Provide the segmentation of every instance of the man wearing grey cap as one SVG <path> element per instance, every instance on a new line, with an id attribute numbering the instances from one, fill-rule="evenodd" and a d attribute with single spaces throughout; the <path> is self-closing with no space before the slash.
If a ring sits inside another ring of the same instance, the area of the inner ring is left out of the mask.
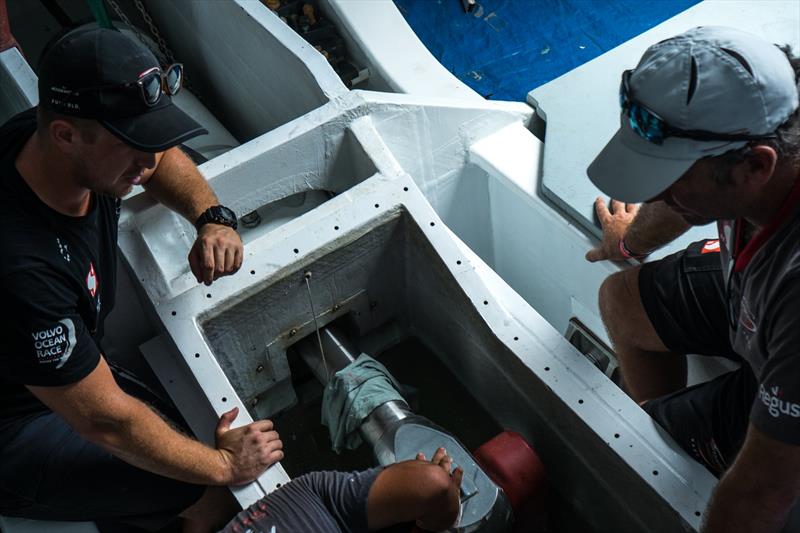
<path id="1" fill-rule="evenodd" d="M 634 69 L 623 72 L 620 88 L 621 127 L 587 170 L 592 183 L 613 198 L 609 209 L 601 198 L 595 206 L 604 231 L 603 241 L 586 255 L 588 260 L 641 259 L 693 226 L 717 221 L 720 238 L 694 243 L 682 252 L 611 275 L 600 288 L 600 309 L 620 363 L 627 392 L 696 459 L 721 478 L 705 516 L 704 532 L 779 532 L 800 491 L 800 179 L 800 113 L 797 108 L 800 62 L 778 47 L 743 31 L 719 27 L 699 27 L 650 47 Z M 741 363 L 740 368 L 707 382 L 686 389 L 686 353 L 728 357 Z M 640 209 L 629 202 L 644 202 Z"/>
<path id="2" fill-rule="evenodd" d="M 178 145 L 206 131 L 173 104 L 170 97 L 181 88 L 182 65 L 161 66 L 148 48 L 114 30 L 83 27 L 63 35 L 48 46 L 38 66 L 40 106 L 17 115 L 0 127 L 0 239 L 4 255 L 0 267 L 0 297 L 6 310 L 0 331 L 0 514 L 49 520 L 95 520 L 98 524 L 157 530 L 181 514 L 185 531 L 207 532 L 225 523 L 238 509 L 225 486 L 248 483 L 283 456 L 282 444 L 269 419 L 231 429 L 237 410 L 223 414 L 217 424 L 215 446 L 208 446 L 176 429 L 182 418 L 172 407 L 107 362 L 100 347 L 105 319 L 114 305 L 116 290 L 117 229 L 122 197 L 141 183 L 152 196 L 196 224 L 197 237 L 187 260 L 198 282 L 210 283 L 221 276 L 235 273 L 241 265 L 243 248 L 232 212 L 222 206 L 202 175 Z"/>

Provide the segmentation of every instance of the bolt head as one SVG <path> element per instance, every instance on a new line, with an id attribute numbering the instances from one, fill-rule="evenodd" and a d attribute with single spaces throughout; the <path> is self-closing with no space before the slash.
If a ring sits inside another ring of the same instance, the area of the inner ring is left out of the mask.
<path id="1" fill-rule="evenodd" d="M 293 336 L 297 334 L 297 330 L 296 328 L 292 328 L 289 333 L 290 336 Z"/>
<path id="2" fill-rule="evenodd" d="M 264 370 L 264 366 L 262 365 L 258 365 L 256 369 L 256 372 L 259 373 L 263 371 Z"/>

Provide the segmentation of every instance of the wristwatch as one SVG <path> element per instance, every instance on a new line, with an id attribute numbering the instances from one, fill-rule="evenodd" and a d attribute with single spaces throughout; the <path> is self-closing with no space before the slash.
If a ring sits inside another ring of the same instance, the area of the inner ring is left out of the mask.
<path id="1" fill-rule="evenodd" d="M 213 223 L 230 227 L 235 230 L 238 228 L 237 218 L 234 212 L 230 209 L 221 205 L 216 205 L 209 208 L 200 215 L 194 224 L 196 229 L 199 231 L 202 226 L 209 223 Z"/>
<path id="2" fill-rule="evenodd" d="M 618 242 L 618 248 L 622 256 L 627 259 L 633 259 L 641 261 L 642 260 L 649 256 L 651 252 L 640 253 L 636 253 L 630 250 L 627 246 L 623 237 Z"/>

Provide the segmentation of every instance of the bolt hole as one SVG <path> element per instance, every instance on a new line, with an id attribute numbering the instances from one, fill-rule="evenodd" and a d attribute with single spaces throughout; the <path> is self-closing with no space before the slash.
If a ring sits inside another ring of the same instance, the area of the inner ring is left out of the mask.
<path id="1" fill-rule="evenodd" d="M 462 263 L 462 261 L 461 260 L 457 260 L 457 265 L 461 265 Z"/>
<path id="2" fill-rule="evenodd" d="M 375 203 L 377 204 L 374 204 L 375 209 L 376 208 L 379 208 L 379 204 Z"/>
<path id="3" fill-rule="evenodd" d="M 339 226 L 334 226 L 334 230 L 338 230 L 337 231 L 339 230 Z"/>
<path id="4" fill-rule="evenodd" d="M 198 353 L 193 354 L 195 355 L 195 358 L 199 358 L 200 356 L 200 354 Z"/>
<path id="5" fill-rule="evenodd" d="M 616 433 L 614 434 L 614 438 L 618 439 L 619 437 L 620 439 L 620 434 Z"/>
<path id="6" fill-rule="evenodd" d="M 514 341 L 518 341 L 519 339 L 516 335 L 514 338 Z"/>
<path id="7" fill-rule="evenodd" d="M 695 516 L 699 517 L 701 516 L 701 512 L 699 511 L 695 511 Z"/>
<path id="8" fill-rule="evenodd" d="M 488 305 L 488 301 L 484 300 L 483 303 L 484 305 Z"/>
<path id="9" fill-rule="evenodd" d="M 213 297 L 212 296 L 211 293 L 207 293 L 206 297 L 209 298 Z"/>
<path id="10" fill-rule="evenodd" d="M 655 476 L 659 475 L 659 472 L 657 470 L 653 470 L 652 474 Z"/>
<path id="11" fill-rule="evenodd" d="M 578 402 L 579 404 L 583 404 L 584 402 L 584 400 L 583 399 L 579 399 Z"/>
<path id="12" fill-rule="evenodd" d="M 545 367 L 544 369 L 545 371 L 549 371 L 550 369 L 550 367 Z"/>
<path id="13" fill-rule="evenodd" d="M 276 486 L 276 488 L 280 488 L 282 484 L 281 483 L 277 483 Z"/>
<path id="14" fill-rule="evenodd" d="M 296 248 L 294 248 L 293 251 L 295 254 L 299 253 L 299 250 Z"/>
<path id="15" fill-rule="evenodd" d="M 430 226 L 432 227 L 435 226 L 435 222 L 430 222 Z"/>
<path id="16" fill-rule="evenodd" d="M 227 398 L 226 397 L 222 397 L 221 400 L 223 402 L 227 402 Z"/>
<path id="17" fill-rule="evenodd" d="M 404 191 L 408 191 L 409 190 L 408 187 L 404 187 L 403 189 Z"/>
<path id="18" fill-rule="evenodd" d="M 255 270 L 251 270 L 250 273 L 251 275 L 255 275 L 256 271 L 255 273 Z"/>
<path id="19" fill-rule="evenodd" d="M 172 316 L 176 316 L 177 314 L 177 312 L 173 310 L 171 313 Z"/>

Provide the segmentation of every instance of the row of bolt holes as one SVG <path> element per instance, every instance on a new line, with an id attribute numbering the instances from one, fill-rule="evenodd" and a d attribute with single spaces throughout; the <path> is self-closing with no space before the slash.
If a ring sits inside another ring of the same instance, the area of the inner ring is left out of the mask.
<path id="1" fill-rule="evenodd" d="M 221 400 L 223 403 L 227 402 L 227 397 L 222 397 Z M 296 248 L 292 250 L 295 254 L 299 253 L 299 249 Z M 174 311 L 171 312 L 172 316 L 176 316 L 178 312 Z M 209 293 L 206 294 L 207 298 L 211 298 L 213 296 Z M 199 358 L 200 354 L 195 352 L 195 358 Z M 255 270 L 251 270 L 250 273 L 251 275 L 255 275 Z M 275 488 L 279 488 L 282 484 L 278 483 Z M 408 191 L 408 187 L 404 187 L 404 191 Z M 375 204 L 375 208 L 379 208 L 379 204 Z M 435 226 L 435 222 L 431 222 L 430 225 Z M 339 226 L 335 226 L 334 229 L 337 230 L 339 229 Z M 461 264 L 460 259 L 456 264 Z M 516 340 L 519 338 L 515 337 L 515 339 Z"/>
<path id="2" fill-rule="evenodd" d="M 293 250 L 294 254 L 299 254 L 299 249 L 295 248 Z M 251 270 L 250 272 L 251 276 L 256 274 L 255 270 Z M 211 293 L 207 293 L 206 295 L 207 299 L 212 297 Z M 177 312 L 173 310 L 171 313 L 172 316 L 176 316 Z M 339 230 L 339 225 L 334 226 L 334 230 Z M 380 208 L 379 204 L 374 204 L 375 208 Z M 435 222 L 430 222 L 430 226 L 435 226 Z M 459 266 L 462 262 L 458 259 L 457 263 Z M 408 187 L 404 187 L 404 191 L 408 191 Z M 488 303 L 487 301 L 483 303 Z"/>
<path id="3" fill-rule="evenodd" d="M 615 440 L 620 438 L 620 434 L 615 432 L 614 436 Z M 658 476 L 659 472 L 657 470 L 653 470 L 652 473 L 654 476 Z M 579 398 L 578 403 L 580 404 L 584 404 L 584 400 Z M 695 511 L 695 515 L 699 517 L 702 514 L 698 511 Z M 544 371 L 549 372 L 550 371 L 550 367 L 544 367 Z M 633 444 L 629 444 L 629 448 L 633 448 Z M 515 336 L 514 340 L 518 340 L 517 336 L 516 338 Z"/>
<path id="4" fill-rule="evenodd" d="M 620 438 L 620 433 L 615 433 L 614 436 L 615 440 Z M 653 470 L 652 473 L 655 476 L 659 475 L 659 472 L 657 470 Z M 221 400 L 223 403 L 227 402 L 227 398 L 222 396 Z M 579 399 L 578 401 L 579 405 L 584 403 L 584 399 Z M 695 511 L 695 515 L 699 517 L 702 514 L 698 511 Z M 544 370 L 549 372 L 551 367 L 545 367 Z M 200 357 L 200 353 L 195 353 L 195 357 L 198 358 Z M 519 337 L 514 337 L 515 342 Z M 630 444 L 629 447 L 633 448 L 633 444 Z M 280 484 L 277 484 L 276 487 L 280 487 Z"/>
<path id="5" fill-rule="evenodd" d="M 656 476 L 660 473 L 656 470 L 652 470 L 652 474 Z M 615 433 L 613 438 L 620 438 L 620 434 Z M 694 511 L 696 516 L 700 516 L 702 514 L 698 511 Z M 584 403 L 583 399 L 579 399 L 578 401 L 579 405 Z M 222 402 L 227 402 L 227 398 L 222 396 Z M 296 247 L 293 251 L 296 255 L 299 251 Z M 457 260 L 456 262 L 459 266 L 462 264 L 461 260 Z M 255 275 L 255 270 L 250 270 L 251 275 Z M 200 357 L 200 353 L 195 353 L 195 357 L 198 358 Z M 430 226 L 435 226 L 435 222 L 430 222 Z M 339 226 L 334 226 L 334 230 L 339 230 Z M 545 371 L 549 371 L 551 369 L 549 367 L 545 367 Z M 211 299 L 211 294 L 209 292 L 206 296 Z M 519 338 L 515 336 L 513 341 L 518 341 Z M 282 484 L 278 483 L 275 488 L 279 488 Z M 172 311 L 172 315 L 175 316 L 177 311 Z M 488 305 L 488 301 L 484 300 L 484 305 Z M 374 206 L 376 208 L 381 207 L 376 203 Z M 404 187 L 404 191 L 408 191 L 408 187 Z M 631 443 L 630 448 L 634 447 Z"/>

